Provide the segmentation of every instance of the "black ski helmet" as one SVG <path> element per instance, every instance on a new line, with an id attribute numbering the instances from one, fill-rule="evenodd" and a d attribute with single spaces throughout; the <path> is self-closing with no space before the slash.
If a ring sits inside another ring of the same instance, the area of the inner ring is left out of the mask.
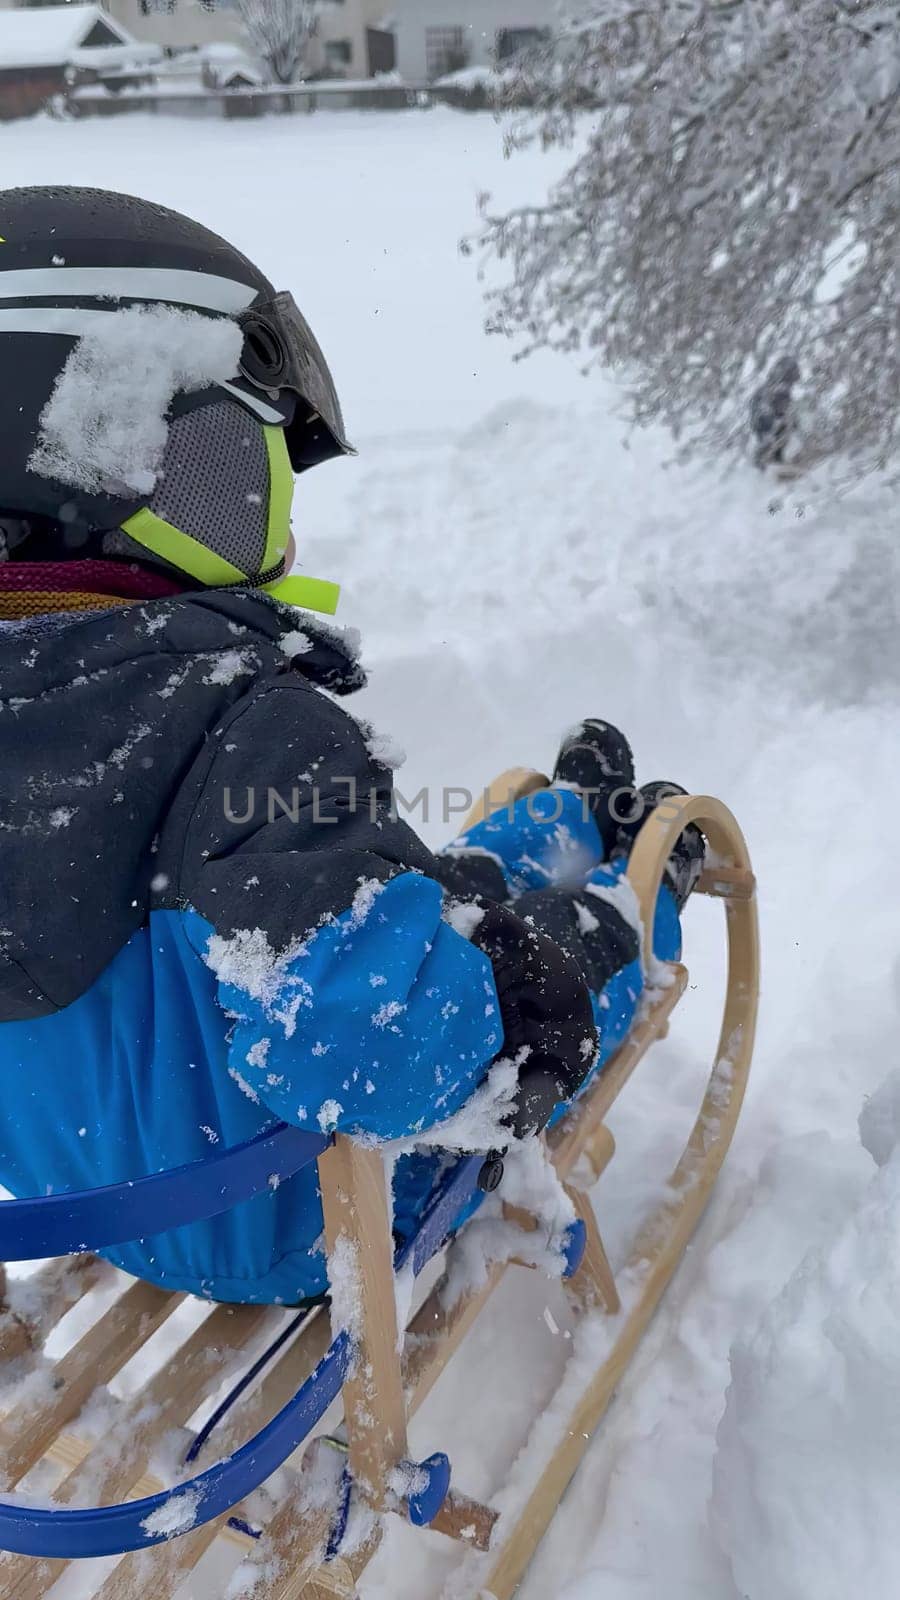
<path id="1" fill-rule="evenodd" d="M 9 549 L 25 559 L 111 554 L 160 562 L 208 586 L 277 578 L 284 566 L 292 474 L 350 451 L 334 385 L 320 348 L 290 294 L 280 293 L 244 255 L 219 236 L 176 212 L 130 195 L 68 186 L 0 190 L 0 514 Z M 31 465 L 41 438 L 42 417 L 75 347 L 113 311 L 155 306 L 238 323 L 244 340 L 233 375 L 196 392 L 175 394 L 167 410 L 168 433 L 155 487 L 145 495 L 114 480 L 84 487 L 45 474 Z"/>

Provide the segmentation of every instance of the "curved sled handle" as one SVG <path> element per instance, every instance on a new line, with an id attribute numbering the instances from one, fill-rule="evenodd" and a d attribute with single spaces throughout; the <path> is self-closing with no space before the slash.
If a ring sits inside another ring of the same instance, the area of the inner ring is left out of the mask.
<path id="1" fill-rule="evenodd" d="M 0 1202 L 0 1261 L 24 1261 L 100 1249 L 146 1237 L 216 1216 L 266 1191 L 317 1160 L 333 1139 L 280 1123 L 249 1140 L 199 1161 L 126 1182 L 82 1191 Z"/>
<path id="2" fill-rule="evenodd" d="M 695 1149 L 702 1147 L 704 1118 L 718 1116 L 734 1130 L 749 1072 L 754 1043 L 760 979 L 759 936 L 753 874 L 746 840 L 732 812 L 720 801 L 708 795 L 674 795 L 666 797 L 648 816 L 638 834 L 628 862 L 627 876 L 638 899 L 642 923 L 644 959 L 651 950 L 654 910 L 668 856 L 684 829 L 692 822 L 700 827 L 717 859 L 734 881 L 734 895 L 729 895 L 727 880 L 716 891 L 725 904 L 728 951 L 728 967 L 726 996 L 714 1072 L 693 1140 Z M 723 1119 L 721 1073 L 728 1075 L 728 1119 Z M 722 1156 L 729 1141 L 722 1138 Z"/>
<path id="3" fill-rule="evenodd" d="M 753 883 L 747 844 L 735 817 L 722 802 L 710 796 L 673 794 L 665 797 L 646 818 L 639 832 L 628 861 L 627 875 L 639 901 L 645 950 L 651 950 L 655 908 L 666 864 L 673 848 L 688 825 L 694 823 L 698 825 L 724 868 L 723 881 L 716 891 L 720 898 L 730 900 L 728 874 L 735 880 L 735 899 L 747 900 L 748 896 L 742 887 L 745 881 Z"/>
<path id="4" fill-rule="evenodd" d="M 681 1161 L 669 1183 L 675 1196 L 696 1187 L 697 1193 L 684 1208 L 684 1228 L 695 1210 L 699 1214 L 733 1136 L 748 1079 L 755 1037 L 760 979 L 759 939 L 755 887 L 747 844 L 735 817 L 721 801 L 705 795 L 668 796 L 648 817 L 638 835 L 629 858 L 627 875 L 640 905 L 644 953 L 651 951 L 654 909 L 667 858 L 686 825 L 697 823 L 715 854 L 722 876 L 714 891 L 725 903 L 728 959 L 725 1001 L 714 1066 L 699 1116 Z M 673 1229 L 672 1241 L 680 1237 L 677 1229 Z"/>

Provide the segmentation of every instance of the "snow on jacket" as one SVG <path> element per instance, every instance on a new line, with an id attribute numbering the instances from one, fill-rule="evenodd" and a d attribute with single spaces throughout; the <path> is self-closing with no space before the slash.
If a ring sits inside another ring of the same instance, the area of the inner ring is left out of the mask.
<path id="1" fill-rule="evenodd" d="M 384 1139 L 407 1136 L 448 1116 L 467 1099 L 502 1045 L 496 993 L 488 959 L 444 919 L 439 865 L 413 832 L 392 813 L 391 776 L 368 747 L 366 731 L 332 699 L 359 686 L 362 675 L 340 635 L 252 593 L 207 592 L 54 623 L 6 625 L 0 637 L 0 1181 L 17 1196 L 92 1187 L 180 1165 L 251 1137 L 280 1117 L 308 1129 L 358 1131 Z M 227 1300 L 297 1301 L 325 1287 L 315 1170 L 309 1169 L 223 1216 L 104 1252 L 126 1270 L 159 1283 Z M 604 999 L 608 1049 L 633 1015 L 641 977 L 632 961 L 615 1005 Z"/>

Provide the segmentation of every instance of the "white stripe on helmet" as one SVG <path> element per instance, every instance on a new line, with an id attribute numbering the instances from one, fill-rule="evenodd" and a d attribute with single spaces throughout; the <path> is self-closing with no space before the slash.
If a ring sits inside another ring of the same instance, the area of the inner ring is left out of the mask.
<path id="1" fill-rule="evenodd" d="M 28 307 L 7 308 L 0 305 L 0 333 L 43 333 L 77 337 L 81 337 L 92 331 L 100 320 L 108 317 L 110 312 L 77 307 L 64 308 Z"/>
<path id="2" fill-rule="evenodd" d="M 247 308 L 257 296 L 258 289 L 232 279 L 192 270 L 143 267 L 59 267 L 11 269 L 0 272 L 0 301 L 49 297 L 89 297 L 114 300 L 125 298 L 176 303 L 207 310 L 233 314 Z"/>
<path id="3" fill-rule="evenodd" d="M 265 423 L 283 426 L 285 421 L 284 415 L 255 395 L 247 393 L 244 389 L 229 381 L 219 380 L 218 387 L 227 391 Z"/>

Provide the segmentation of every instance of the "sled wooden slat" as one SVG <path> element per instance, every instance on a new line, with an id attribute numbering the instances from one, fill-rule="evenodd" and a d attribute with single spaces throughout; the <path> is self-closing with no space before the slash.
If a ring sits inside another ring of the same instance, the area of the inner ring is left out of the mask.
<path id="1" fill-rule="evenodd" d="M 494 1509 L 455 1491 L 451 1490 L 444 1504 L 431 1525 L 432 1530 L 482 1551 L 488 1551 L 498 1515 Z"/>
<path id="2" fill-rule="evenodd" d="M 135 1283 L 121 1296 L 55 1366 L 52 1395 L 23 1416 L 13 1412 L 0 1422 L 0 1471 L 11 1484 L 17 1482 L 43 1456 L 61 1429 L 78 1413 L 94 1391 L 121 1369 L 169 1316 L 184 1296 L 175 1296 L 147 1283 Z"/>
<path id="3" fill-rule="evenodd" d="M 246 1564 L 246 1587 L 257 1600 L 308 1600 L 311 1583 L 322 1594 L 355 1597 L 356 1587 L 354 1575 L 345 1562 L 323 1564 L 323 1556 L 330 1532 L 332 1508 L 325 1506 L 311 1508 L 304 1504 L 301 1492 L 284 1503 L 270 1523 L 260 1549 L 252 1553 Z"/>
<path id="4" fill-rule="evenodd" d="M 257 1544 L 247 1535 L 230 1527 L 228 1518 L 223 1517 L 165 1545 L 123 1557 L 97 1592 L 97 1600 L 134 1600 L 135 1594 L 169 1595 L 189 1575 L 219 1536 L 240 1547 L 247 1555 L 257 1550 Z M 300 1338 L 284 1351 L 247 1402 L 237 1407 L 216 1432 L 210 1448 L 213 1455 L 227 1453 L 242 1444 L 288 1401 L 315 1368 L 330 1343 L 329 1321 L 325 1307 L 312 1310 Z M 347 1564 L 335 1559 L 315 1579 L 315 1589 L 309 1595 L 345 1597 L 355 1594 L 355 1581 Z M 239 1321 L 268 1314 L 268 1308 L 244 1307 L 221 1307 L 197 1330 L 189 1344 L 211 1330 L 220 1314 Z M 88 1447 L 74 1435 L 65 1435 L 49 1453 L 55 1459 L 82 1461 Z M 130 1486 L 130 1499 L 155 1494 L 163 1487 L 158 1478 L 147 1473 Z M 187 1344 L 157 1376 L 158 1392 L 164 1392 L 168 1376 Z M 317 1563 L 307 1561 L 304 1570 L 309 1573 Z M 270 1549 L 272 1522 L 266 1547 Z M 7 1598 L 0 1581 L 0 1597 Z"/>
<path id="5" fill-rule="evenodd" d="M 320 1568 L 306 1583 L 301 1592 L 301 1600 L 358 1600 L 358 1591 L 355 1578 L 350 1567 L 347 1563 L 337 1559 Z"/>
<path id="6" fill-rule="evenodd" d="M 137 1595 L 172 1597 L 181 1583 L 194 1569 L 214 1541 L 220 1528 L 220 1523 L 213 1521 L 149 1550 L 139 1551 L 122 1557 L 97 1590 L 96 1600 L 134 1600 Z"/>
<path id="7" fill-rule="evenodd" d="M 141 1475 L 157 1442 L 170 1430 L 184 1425 L 205 1397 L 214 1391 L 225 1377 L 221 1358 L 226 1352 L 240 1352 L 271 1314 L 266 1307 L 218 1307 L 175 1353 L 169 1363 L 116 1412 L 114 1423 L 119 1446 L 111 1456 L 104 1437 L 88 1450 L 74 1435 L 63 1435 L 49 1453 L 58 1462 L 67 1443 L 71 1454 L 79 1458 L 54 1492 L 54 1499 L 64 1505 L 84 1490 L 100 1504 L 112 1503 L 130 1494 L 134 1499 L 154 1493 L 161 1487 L 158 1481 Z M 69 1563 L 63 1560 L 36 1563 L 24 1557 L 17 1559 L 17 1582 L 12 1584 L 9 1566 L 0 1572 L 0 1600 L 15 1593 L 15 1600 L 39 1600 Z"/>
<path id="8" fill-rule="evenodd" d="M 90 1254 L 60 1258 L 45 1263 L 33 1274 L 28 1283 L 28 1303 L 36 1309 L 25 1318 L 8 1310 L 0 1314 L 0 1361 L 10 1360 L 30 1349 L 38 1350 L 63 1316 L 111 1270 L 107 1264 Z M 6 1295 L 6 1281 L 4 1273 L 3 1291 Z"/>
<path id="9" fill-rule="evenodd" d="M 324 1304 L 313 1308 L 298 1337 L 281 1355 L 266 1374 L 254 1395 L 223 1422 L 221 1430 L 215 1435 L 214 1453 L 225 1453 L 233 1450 L 287 1403 L 311 1375 L 329 1347 L 331 1336 L 328 1308 Z"/>
<path id="10" fill-rule="evenodd" d="M 225 1417 L 215 1435 L 215 1449 L 219 1454 L 233 1451 L 266 1419 L 262 1413 L 273 1414 L 282 1408 L 313 1371 L 331 1342 L 327 1311 L 324 1306 L 312 1308 L 297 1340 L 289 1344 L 269 1369 L 252 1395 Z M 90 1446 L 76 1435 L 65 1433 L 48 1450 L 49 1457 L 71 1468 L 83 1460 Z M 272 1308 L 247 1306 L 223 1306 L 219 1309 L 229 1317 L 235 1315 L 240 1319 L 270 1312 Z M 147 1495 L 157 1492 L 162 1485 L 151 1475 L 144 1475 L 134 1488 Z M 179 1352 L 157 1376 L 162 1390 L 178 1358 Z M 208 1329 L 213 1325 L 211 1317 L 202 1327 Z M 197 1330 L 196 1337 L 200 1338 L 202 1330 Z"/>
<path id="11" fill-rule="evenodd" d="M 279 1411 L 304 1382 L 319 1361 L 320 1355 L 311 1358 L 312 1352 L 304 1347 L 302 1365 L 290 1366 L 283 1356 L 249 1400 L 235 1407 L 234 1413 L 224 1419 L 216 1433 L 216 1448 L 219 1452 L 235 1450 L 247 1435 L 262 1426 L 265 1418 L 260 1413 Z M 46 1452 L 49 1459 L 70 1470 L 81 1465 L 92 1448 L 91 1443 L 75 1434 L 60 1434 Z M 134 1499 L 159 1493 L 162 1483 L 147 1471 L 130 1489 Z M 266 1310 L 268 1307 L 244 1306 L 222 1308 L 240 1315 L 245 1310 Z M 165 1386 L 171 1363 L 159 1375 L 160 1387 Z M 214 1384 L 220 1383 L 224 1373 L 220 1370 L 209 1379 Z M 248 1541 L 243 1534 L 236 1534 L 241 1545 Z M 194 1436 L 186 1433 L 186 1449 Z M 322 1339 L 323 1347 L 327 1347 L 328 1339 Z M 180 1351 L 170 1361 L 176 1363 Z"/>
<path id="12" fill-rule="evenodd" d="M 568 1296 L 579 1309 L 587 1309 L 601 1303 L 608 1314 L 616 1314 L 621 1308 L 620 1298 L 608 1257 L 601 1236 L 592 1202 L 585 1193 L 567 1184 L 566 1189 L 577 1215 L 584 1224 L 586 1231 L 586 1247 L 582 1264 L 566 1285 Z"/>
<path id="13" fill-rule="evenodd" d="M 306 1582 L 302 1592 L 302 1600 L 358 1600 L 358 1591 L 355 1581 L 347 1568 L 343 1568 L 346 1575 L 339 1588 L 336 1570 L 340 1563 L 331 1562 Z"/>
<path id="14" fill-rule="evenodd" d="M 270 1537 L 261 1552 L 254 1541 L 243 1539 L 251 1571 L 258 1557 L 260 1577 L 252 1592 L 256 1600 L 333 1600 L 356 1600 L 356 1580 L 351 1566 L 340 1557 L 322 1566 L 319 1558 L 326 1518 L 324 1513 L 314 1520 L 300 1516 L 292 1500 L 282 1507 L 269 1525 Z M 154 1549 L 123 1557 L 97 1593 L 96 1600 L 132 1600 L 139 1594 L 167 1600 L 195 1569 L 224 1528 L 224 1519 L 206 1525 Z M 366 1560 L 375 1551 L 366 1551 Z"/>
<path id="15" fill-rule="evenodd" d="M 356 1575 L 350 1563 L 340 1557 L 320 1566 L 320 1552 L 330 1529 L 330 1512 L 321 1511 L 316 1515 L 302 1514 L 291 1498 L 275 1515 L 267 1530 L 267 1537 L 261 1549 L 250 1538 L 239 1541 L 249 1550 L 247 1586 L 250 1590 L 250 1573 L 257 1565 L 259 1575 L 253 1590 L 253 1600 L 347 1600 L 357 1600 Z M 135 1600 L 135 1595 L 152 1595 L 167 1600 L 195 1569 L 224 1527 L 223 1522 L 212 1522 L 152 1550 L 143 1550 L 123 1557 L 96 1594 L 96 1600 Z M 367 1563 L 375 1552 L 375 1546 L 366 1546 L 364 1556 Z"/>
<path id="16" fill-rule="evenodd" d="M 606 1352 L 584 1390 L 558 1403 L 562 1421 L 557 1448 L 534 1465 L 522 1502 L 502 1513 L 453 1489 L 431 1526 L 469 1548 L 475 1565 L 468 1600 L 482 1593 L 510 1600 L 651 1318 L 701 1215 L 736 1125 L 752 1052 L 758 978 L 754 880 L 741 833 L 726 807 L 704 797 L 673 797 L 648 818 L 634 847 L 627 874 L 641 906 L 645 949 L 665 860 L 686 824 L 699 822 L 714 854 L 698 888 L 724 900 L 729 953 L 725 1007 L 716 1061 L 699 1117 L 660 1208 L 637 1240 L 616 1286 L 589 1191 L 616 1152 L 605 1118 L 647 1049 L 662 1036 L 688 982 L 686 968 L 674 966 L 624 1043 L 566 1117 L 546 1137 L 548 1152 L 588 1233 L 585 1259 L 568 1289 L 578 1318 L 573 1339 L 606 1339 Z M 356 1284 L 349 1313 L 357 1359 L 344 1384 L 344 1426 L 353 1480 L 372 1510 L 403 1509 L 389 1492 L 391 1470 L 408 1457 L 406 1427 L 461 1344 L 510 1263 L 494 1264 L 483 1287 L 448 1306 L 446 1273 L 412 1316 L 400 1353 L 394 1290 L 389 1198 L 382 1155 L 339 1137 L 318 1162 L 328 1251 Z M 132 1398 L 110 1404 L 125 1443 L 116 1461 L 68 1430 L 91 1392 L 110 1382 L 183 1298 L 138 1282 L 127 1289 L 49 1371 L 57 1384 L 22 1413 L 14 1409 L 0 1421 L 0 1466 L 15 1483 L 46 1454 L 67 1469 L 57 1494 L 61 1504 L 77 1499 L 137 1498 L 159 1491 L 146 1466 L 162 1436 L 180 1428 L 187 1445 L 191 1416 L 217 1393 L 223 1378 L 220 1355 L 238 1356 L 274 1315 L 270 1309 L 217 1307 Z M 306 1442 L 283 1471 L 283 1492 L 258 1542 L 230 1526 L 227 1515 L 154 1548 L 122 1557 L 93 1592 L 96 1600 L 169 1600 L 219 1538 L 242 1545 L 255 1600 L 358 1600 L 357 1580 L 381 1539 L 383 1518 L 375 1516 L 370 1535 L 347 1554 L 321 1562 L 332 1521 L 331 1507 L 310 1503 L 308 1470 L 317 1447 Z M 253 1435 L 294 1395 L 327 1350 L 334 1331 L 327 1309 L 315 1309 L 247 1395 L 223 1418 L 199 1464 L 227 1455 Z M 0 1360 L 23 1356 L 26 1373 L 55 1323 L 111 1268 L 86 1257 L 41 1266 L 28 1288 L 29 1319 L 0 1313 Z M 69 1563 L 0 1559 L 0 1600 L 41 1600 Z M 544 775 L 520 768 L 496 780 L 466 823 L 547 785 Z"/>
<path id="17" fill-rule="evenodd" d="M 224 1355 L 241 1351 L 266 1321 L 269 1308 L 256 1306 L 236 1307 L 220 1306 L 197 1328 L 166 1364 L 115 1416 L 116 1433 L 123 1438 L 123 1452 L 104 1467 L 105 1453 L 102 1438 L 54 1492 L 57 1499 L 69 1502 L 89 1473 L 99 1501 L 119 1496 L 135 1486 L 144 1493 L 140 1472 L 135 1474 L 135 1466 L 144 1467 L 158 1439 L 172 1428 L 184 1425 L 202 1401 L 226 1379 L 229 1367 L 221 1361 Z"/>
<path id="18" fill-rule="evenodd" d="M 150 1549 L 123 1556 L 97 1592 L 95 1600 L 134 1600 L 137 1595 L 169 1598 L 196 1567 L 218 1537 L 226 1532 L 227 1515 L 196 1528 L 182 1536 Z M 242 1537 L 239 1542 L 246 1549 L 252 1551 L 256 1542 Z M 305 1569 L 307 1576 L 315 1569 L 316 1561 L 311 1558 Z"/>
<path id="19" fill-rule="evenodd" d="M 304 1326 L 302 1337 L 286 1348 L 247 1401 L 227 1416 L 209 1448 L 213 1455 L 228 1454 L 250 1437 L 292 1397 L 316 1366 L 330 1343 L 329 1321 L 324 1309 L 314 1308 Z M 229 1526 L 230 1518 L 222 1517 L 160 1547 L 124 1556 L 98 1592 L 96 1600 L 134 1600 L 135 1594 L 169 1595 L 197 1565 L 218 1536 L 250 1553 L 257 1548 L 254 1540 Z M 322 1594 L 345 1594 L 339 1565 L 331 1562 L 323 1580 Z M 133 1488 L 133 1496 L 155 1494 L 162 1486 L 157 1478 L 146 1474 Z M 242 1508 L 236 1506 L 234 1515 L 240 1517 Z M 327 1586 L 333 1582 L 339 1586 L 331 1589 Z"/>
<path id="20" fill-rule="evenodd" d="M 719 898 L 749 900 L 753 899 L 756 891 L 756 880 L 750 869 L 726 865 L 706 868 L 701 874 L 695 892 Z"/>

